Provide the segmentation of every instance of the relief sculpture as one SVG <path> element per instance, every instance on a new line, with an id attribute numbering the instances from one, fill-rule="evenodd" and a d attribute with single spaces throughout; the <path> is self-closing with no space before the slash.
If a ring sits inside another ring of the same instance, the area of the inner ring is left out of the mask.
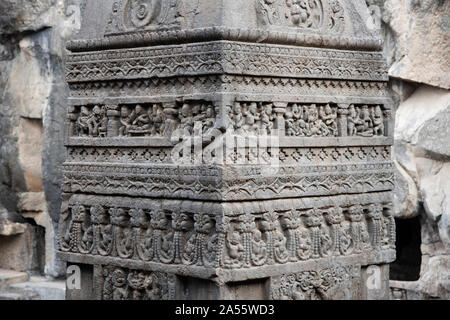
<path id="1" fill-rule="evenodd" d="M 81 28 L 80 35 L 68 43 L 65 70 L 69 90 L 65 136 L 66 157 L 62 167 L 62 201 L 57 240 L 58 256 L 70 264 L 83 264 L 84 281 L 82 295 L 106 300 L 213 299 L 255 298 L 276 299 L 357 299 L 368 294 L 361 282 L 368 266 L 380 266 L 385 277 L 387 264 L 395 260 L 396 235 L 394 213 L 395 164 L 392 159 L 394 104 L 389 91 L 387 66 L 378 34 L 366 29 L 364 1 L 324 0 L 98 0 L 86 3 L 82 23 L 92 24 Z M 79 294 L 68 288 L 68 296 L 75 297 Z M 99 12 L 102 3 L 109 4 Z"/>

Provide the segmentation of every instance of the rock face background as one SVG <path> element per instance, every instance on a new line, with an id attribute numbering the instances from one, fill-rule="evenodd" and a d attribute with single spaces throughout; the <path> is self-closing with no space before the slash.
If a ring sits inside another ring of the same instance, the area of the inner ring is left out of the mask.
<path id="1" fill-rule="evenodd" d="M 56 277 L 64 275 L 64 265 L 54 259 L 54 246 L 60 202 L 60 167 L 65 155 L 63 146 L 66 88 L 64 82 L 64 42 L 81 28 L 80 16 L 87 0 L 1 0 L 0 6 L 0 268 L 34 272 Z M 399 229 L 398 262 L 392 266 L 391 283 L 393 299 L 450 298 L 450 47 L 450 2 L 446 0 L 366 0 L 375 19 L 371 22 L 374 28 L 380 27 L 385 38 L 385 51 L 390 67 L 391 84 L 393 95 L 397 102 L 395 155 L 398 168 L 398 174 L 395 210 Z M 416 272 L 418 280 L 410 278 Z"/>
<path id="2" fill-rule="evenodd" d="M 60 204 L 60 174 L 59 167 L 64 157 L 63 134 L 66 88 L 64 82 L 63 56 L 64 52 L 64 41 L 80 28 L 80 11 L 83 6 L 80 1 L 46 0 L 2 0 L 0 4 L 0 253 L 0 268 L 38 272 L 55 277 L 64 274 L 64 267 L 54 259 L 54 237 L 57 227 L 56 223 Z"/>
<path id="3" fill-rule="evenodd" d="M 381 26 L 385 39 L 385 51 L 390 67 L 391 87 L 398 106 L 396 117 L 395 140 L 394 152 L 398 169 L 395 216 L 396 214 L 398 230 L 403 238 L 404 244 L 399 243 L 397 252 L 398 264 L 391 267 L 391 279 L 411 281 L 391 281 L 392 294 L 394 299 L 428 299 L 439 298 L 450 299 L 450 131 L 450 32 L 450 1 L 441 0 L 366 0 L 374 17 L 380 17 Z M 401 262 L 419 258 L 418 279 L 401 273 L 414 273 L 408 265 Z M 414 220 L 418 221 L 419 239 L 414 240 Z M 414 258 L 413 245 L 418 245 L 418 257 Z M 404 231 L 399 230 L 403 225 Z"/>

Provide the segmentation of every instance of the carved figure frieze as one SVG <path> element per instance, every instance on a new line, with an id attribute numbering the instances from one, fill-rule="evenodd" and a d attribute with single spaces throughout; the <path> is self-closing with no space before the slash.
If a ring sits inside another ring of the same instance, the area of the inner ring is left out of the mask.
<path id="1" fill-rule="evenodd" d="M 230 215 L 224 217 L 218 208 L 195 202 L 171 203 L 147 201 L 147 206 L 136 207 L 125 201 L 123 206 L 113 204 L 103 205 L 98 201 L 89 200 L 86 204 L 82 204 L 79 199 L 74 202 L 60 219 L 59 251 L 86 254 L 94 256 L 109 256 L 127 260 L 148 261 L 165 264 L 190 265 L 230 269 L 254 267 L 273 264 L 283 264 L 320 258 L 346 256 L 376 250 L 391 250 L 395 244 L 395 230 L 392 226 L 392 203 L 370 203 L 304 208 L 295 205 L 291 208 L 277 207 L 281 202 L 273 203 L 269 201 L 261 205 L 249 204 L 244 208 L 248 213 L 235 213 L 232 205 L 228 210 Z"/>
<path id="2" fill-rule="evenodd" d="M 78 136 L 87 137 L 106 137 L 107 130 L 107 126 L 106 107 L 104 106 L 95 105 L 90 107 L 86 106 L 80 106 L 78 112 L 77 119 L 73 118 L 74 122 L 72 122 L 72 132 Z"/>
<path id="3" fill-rule="evenodd" d="M 324 20 L 324 12 L 321 0 L 258 0 L 259 12 L 261 16 L 261 20 L 264 24 L 273 25 L 280 25 L 289 26 L 307 29 L 312 29 L 316 30 L 321 28 Z"/>
<path id="4" fill-rule="evenodd" d="M 322 136 L 338 136 L 337 123 L 337 106 L 331 106 L 330 104 L 320 105 L 313 104 L 309 105 L 293 104 L 287 107 L 285 115 L 286 121 L 286 136 L 303 136 L 307 137 Z"/>
<path id="5" fill-rule="evenodd" d="M 190 101 L 182 103 L 144 103 L 95 106 L 74 106 L 69 113 L 69 132 L 70 136 L 88 137 L 95 138 L 118 137 L 140 137 L 144 136 L 157 137 L 170 137 L 176 129 L 180 128 L 183 134 L 189 136 L 193 134 L 194 122 L 201 122 L 203 131 L 206 134 L 212 130 L 216 124 L 217 109 L 211 102 L 203 101 Z"/>
<path id="6" fill-rule="evenodd" d="M 351 104 L 347 109 L 347 105 L 341 105 L 329 103 L 325 104 L 315 104 L 263 102 L 236 102 L 228 111 L 228 116 L 230 120 L 230 126 L 236 134 L 259 135 L 285 135 L 289 137 L 325 137 L 358 136 L 366 137 L 385 136 L 387 132 L 385 128 L 386 122 L 384 105 L 357 105 Z"/>
<path id="7" fill-rule="evenodd" d="M 60 258 L 74 265 L 84 264 L 82 296 L 94 295 L 105 300 L 151 300 L 204 297 L 208 298 L 242 296 L 250 280 L 256 294 L 275 299 L 347 299 L 360 297 L 362 272 L 368 265 L 384 265 L 395 259 L 395 221 L 393 215 L 392 192 L 395 186 L 395 165 L 392 161 L 394 106 L 389 91 L 387 66 L 380 39 L 364 26 L 362 4 L 339 0 L 249 0 L 245 1 L 173 0 L 109 0 L 100 2 L 87 2 L 81 12 L 84 25 L 74 40 L 68 42 L 65 58 L 65 79 L 69 87 L 65 136 L 66 158 L 62 168 L 62 202 L 56 244 Z M 68 287 L 68 297 L 78 296 Z"/>
<path id="8" fill-rule="evenodd" d="M 379 136 L 385 136 L 385 116 L 380 105 L 353 105 L 353 104 L 349 107 L 347 119 L 348 129 L 348 136 L 362 136 L 366 137 Z"/>

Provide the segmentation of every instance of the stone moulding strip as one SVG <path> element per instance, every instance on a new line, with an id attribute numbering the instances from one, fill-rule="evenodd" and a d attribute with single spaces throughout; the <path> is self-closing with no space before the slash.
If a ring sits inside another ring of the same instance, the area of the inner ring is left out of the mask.
<path id="1" fill-rule="evenodd" d="M 93 104 L 116 104 L 159 103 L 178 101 L 205 100 L 212 101 L 217 100 L 218 95 L 223 98 L 228 97 L 232 97 L 241 102 L 250 101 L 248 102 L 259 101 L 273 101 L 289 103 L 337 103 L 360 104 L 379 104 L 384 105 L 386 109 L 391 109 L 392 101 L 390 98 L 381 96 L 371 96 L 367 97 L 355 96 L 347 96 L 337 97 L 333 95 L 321 96 L 317 96 L 300 94 L 286 94 L 280 99 L 280 93 L 274 94 L 244 93 L 229 93 L 224 91 L 213 94 L 205 94 L 197 93 L 188 95 L 184 95 L 182 100 L 176 95 L 162 97 L 159 95 L 154 95 L 150 92 L 149 94 L 136 96 L 131 95 L 126 97 L 115 97 L 111 96 L 107 97 L 98 96 L 86 97 L 74 97 L 68 98 L 68 106 L 75 106 Z M 336 94 L 339 92 L 339 88 L 335 88 Z"/>
<path id="2" fill-rule="evenodd" d="M 165 91 L 170 90 L 172 101 L 173 97 L 188 96 L 193 98 L 230 94 L 236 94 L 240 100 L 244 100 L 246 96 L 267 97 L 283 95 L 285 100 L 293 101 L 301 96 L 310 99 L 323 99 L 340 103 L 345 103 L 350 97 L 363 101 L 370 99 L 389 99 L 386 82 L 356 81 L 349 80 L 345 81 L 320 79 L 305 79 L 249 76 L 235 75 L 210 75 L 208 76 L 190 77 L 158 78 L 135 80 L 96 82 L 78 82 L 70 84 L 71 96 L 68 101 L 72 105 L 79 101 L 94 101 L 100 103 L 99 99 L 110 99 L 118 102 L 133 99 L 155 99 L 161 101 L 169 96 L 165 95 L 155 95 L 155 91 Z M 205 94 L 197 94 L 202 91 Z M 216 93 L 211 95 L 211 91 Z"/>
<path id="3" fill-rule="evenodd" d="M 352 206 L 357 200 L 360 205 L 375 203 L 390 202 L 392 197 L 392 192 L 374 192 L 368 194 L 338 195 L 327 197 L 309 197 L 267 200 L 230 202 L 208 202 L 192 200 L 184 200 L 162 199 L 138 198 L 114 196 L 75 194 L 70 195 L 69 205 L 74 205 L 78 203 L 83 203 L 83 205 L 94 206 L 101 200 L 103 205 L 114 206 L 122 206 L 132 208 L 146 208 L 150 209 L 154 208 L 169 209 L 177 208 L 183 205 L 183 211 L 192 214 L 199 213 L 203 207 L 206 214 L 213 215 L 239 216 L 246 213 L 250 214 L 259 213 L 267 208 L 277 208 L 274 210 L 288 210 L 297 207 L 304 209 L 311 209 L 315 207 L 340 206 Z"/>
<path id="4" fill-rule="evenodd" d="M 211 176 L 218 177 L 219 173 L 225 174 L 238 171 L 240 178 L 256 177 L 253 173 L 245 176 L 244 171 L 248 168 L 252 169 L 256 167 L 250 165 L 246 166 L 239 166 L 236 170 L 228 171 L 226 166 L 195 166 L 163 164 L 164 165 L 151 164 L 147 165 L 143 164 L 100 163 L 70 162 L 63 164 L 64 171 L 68 172 L 96 174 L 112 174 L 116 177 L 124 175 L 136 174 L 140 176 L 156 176 L 161 177 L 176 176 L 183 177 L 195 176 L 201 173 L 204 177 Z M 280 166 L 280 171 L 288 170 L 289 174 L 315 174 L 319 173 L 344 172 L 348 170 L 352 172 L 365 172 L 382 173 L 391 172 L 394 167 L 393 162 L 383 162 L 367 163 L 362 163 L 337 164 L 317 165 L 286 165 Z M 261 173 L 257 178 L 268 178 L 276 176 L 265 176 Z M 81 171 L 82 167 L 86 170 Z M 222 178 L 226 181 L 226 177 Z"/>
<path id="5" fill-rule="evenodd" d="M 367 146 L 391 146 L 395 140 L 391 137 L 306 137 L 288 137 L 284 136 L 279 138 L 279 147 L 290 147 L 294 148 L 299 147 L 334 147 Z M 161 137 L 135 137 L 113 138 L 93 138 L 73 137 L 67 139 L 65 144 L 66 146 L 81 147 L 159 147 L 172 147 L 176 144 L 172 142 L 167 138 Z"/>
<path id="6" fill-rule="evenodd" d="M 292 33 L 280 31 L 243 28 L 235 28 L 214 26 L 216 27 L 212 27 L 183 30 L 172 30 L 152 32 L 150 31 L 136 32 L 125 34 L 112 35 L 99 39 L 84 39 L 68 41 L 66 46 L 68 50 L 73 52 L 96 51 L 111 49 L 148 46 L 178 43 L 199 42 L 222 40 L 289 45 L 312 47 L 323 47 L 339 49 L 345 49 L 375 51 L 382 51 L 382 41 L 379 39 L 360 38 L 351 36 L 340 36 L 313 34 L 305 34 L 300 32 Z"/>
<path id="7" fill-rule="evenodd" d="M 85 81 L 139 79 L 157 77 L 192 76 L 201 75 L 228 74 L 264 76 L 279 76 L 297 78 L 317 78 L 351 80 L 387 81 L 386 62 L 381 53 L 285 46 L 285 47 L 263 44 L 237 43 L 225 41 L 206 43 L 198 43 L 180 46 L 173 46 L 139 49 L 127 49 L 112 51 L 104 53 L 93 52 L 81 54 L 73 54 L 68 56 L 66 66 L 66 79 L 68 83 Z"/>
<path id="8" fill-rule="evenodd" d="M 229 269 L 199 266 L 175 265 L 170 265 L 161 263 L 130 260 L 114 257 L 102 257 L 84 254 L 63 252 L 57 251 L 58 258 L 73 263 L 99 265 L 112 265 L 120 267 L 157 272 L 163 272 L 175 274 L 179 276 L 190 276 L 202 279 L 207 279 L 222 283 L 235 282 L 274 276 L 280 276 L 287 273 L 307 271 L 316 268 L 318 265 L 324 267 L 344 264 L 365 266 L 375 264 L 383 264 L 393 262 L 396 258 L 396 251 L 391 249 L 387 249 L 374 252 L 366 252 L 347 256 L 319 258 L 314 260 L 291 262 L 284 264 L 267 265 L 259 267 L 253 267 L 238 269 Z"/>
<path id="9" fill-rule="evenodd" d="M 87 192 L 106 195 L 122 195 L 126 193 L 139 197 L 155 197 L 222 201 L 238 201 L 247 200 L 250 195 L 254 199 L 262 199 L 287 198 L 299 196 L 329 196 L 343 194 L 355 194 L 361 192 L 375 192 L 392 190 L 394 186 L 394 170 L 363 170 L 355 172 L 341 171 L 337 172 L 333 169 L 337 166 L 329 166 L 331 171 L 324 177 L 320 175 L 328 172 L 324 171 L 305 174 L 274 176 L 250 176 L 239 179 L 224 180 L 217 175 L 208 174 L 207 177 L 199 179 L 192 175 L 184 176 L 182 180 L 179 175 L 167 175 L 164 170 L 157 174 L 152 175 L 146 174 L 148 169 L 142 168 L 123 168 L 118 166 L 117 171 L 108 167 L 94 166 L 76 166 L 70 165 L 71 170 L 63 170 L 64 178 L 63 191 L 68 192 Z M 316 186 L 314 190 L 309 190 L 312 186 Z"/>

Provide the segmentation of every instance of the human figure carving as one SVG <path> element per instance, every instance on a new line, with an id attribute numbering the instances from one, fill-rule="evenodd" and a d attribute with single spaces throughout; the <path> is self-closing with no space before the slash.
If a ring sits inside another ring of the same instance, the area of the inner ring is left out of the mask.
<path id="1" fill-rule="evenodd" d="M 89 136 L 89 130 L 88 121 L 90 118 L 91 114 L 89 110 L 86 106 L 81 106 L 80 113 L 80 114 L 77 120 L 77 124 L 78 132 L 80 136 Z"/>
<path id="2" fill-rule="evenodd" d="M 337 109 L 333 110 L 329 104 L 328 104 L 324 107 L 322 106 L 320 110 L 320 114 L 321 118 L 325 125 L 327 133 L 329 133 L 333 136 L 335 136 L 337 132 L 337 121 L 336 123 L 337 115 Z M 327 135 L 329 134 L 324 134 Z"/>
<path id="3" fill-rule="evenodd" d="M 368 105 L 364 105 L 361 110 L 360 115 L 360 123 L 356 126 L 357 131 L 357 135 L 364 136 L 372 136 L 373 134 L 373 122 L 370 116 Z"/>
<path id="4" fill-rule="evenodd" d="M 384 134 L 384 121 L 382 111 L 379 105 L 378 105 L 373 109 L 372 110 L 372 115 L 371 113 L 373 124 L 373 134 L 377 136 L 383 136 Z"/>
<path id="5" fill-rule="evenodd" d="M 128 107 L 127 106 L 123 106 L 121 107 L 121 111 L 120 122 L 121 126 L 119 129 L 119 136 L 127 136 L 129 131 L 131 127 L 131 121 L 132 123 L 130 111 Z"/>
<path id="6" fill-rule="evenodd" d="M 273 125 L 273 121 L 272 123 L 273 117 L 273 111 L 272 104 L 268 104 L 268 105 L 263 106 L 263 110 L 261 114 L 261 122 L 260 135 L 270 135 L 272 131 Z"/>
<path id="7" fill-rule="evenodd" d="M 131 114 L 130 117 L 131 121 L 131 125 L 129 129 L 129 133 L 132 134 L 138 134 L 149 133 L 149 132 L 151 125 L 151 120 L 149 115 L 147 111 L 139 104 L 137 104 L 134 110 Z"/>
<path id="8" fill-rule="evenodd" d="M 183 135 L 187 136 L 191 136 L 193 132 L 193 124 L 194 126 L 193 113 L 189 105 L 190 104 L 184 103 L 180 111 L 180 119 L 181 119 L 180 123 L 180 127 L 183 133 Z"/>
<path id="9" fill-rule="evenodd" d="M 95 105 L 93 109 L 91 114 L 87 120 L 86 123 L 88 127 L 89 136 L 93 137 L 104 136 L 105 136 L 106 130 L 106 118 L 105 109 L 101 108 L 97 105 Z"/>
<path id="10" fill-rule="evenodd" d="M 244 124 L 244 120 L 240 103 L 236 102 L 234 105 L 233 112 L 234 128 L 235 132 L 239 134 L 240 133 L 242 132 Z"/>

